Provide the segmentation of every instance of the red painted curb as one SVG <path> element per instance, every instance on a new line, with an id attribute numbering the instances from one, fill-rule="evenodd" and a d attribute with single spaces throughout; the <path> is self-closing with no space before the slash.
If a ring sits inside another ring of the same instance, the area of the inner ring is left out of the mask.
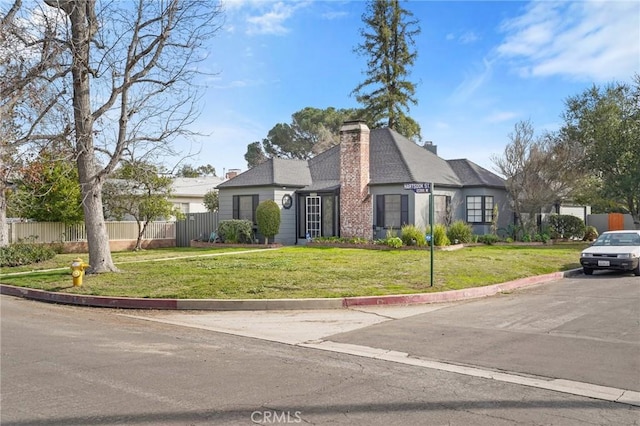
<path id="1" fill-rule="evenodd" d="M 404 304 L 437 303 L 457 301 L 466 299 L 484 297 L 496 294 L 500 292 L 506 291 L 560 279 L 566 275 L 563 271 L 539 276 L 525 278 L 487 286 L 433 293 L 426 293 L 402 295 L 375 296 L 357 297 L 348 297 L 343 299 L 343 307 L 362 306 L 393 305 Z"/>

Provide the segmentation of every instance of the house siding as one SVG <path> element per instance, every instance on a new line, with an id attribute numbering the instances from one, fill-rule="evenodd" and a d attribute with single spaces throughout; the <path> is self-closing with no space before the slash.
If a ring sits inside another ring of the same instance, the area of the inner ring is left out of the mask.
<path id="1" fill-rule="evenodd" d="M 227 189 L 220 188 L 219 193 L 219 221 L 233 219 L 233 197 L 239 195 L 258 195 L 258 202 L 260 203 L 266 200 L 274 200 L 281 209 L 281 215 L 280 232 L 274 237 L 273 242 L 288 245 L 296 244 L 295 232 L 296 228 L 295 216 L 296 208 L 296 198 L 293 190 L 270 187 L 235 187 Z M 294 201 L 291 209 L 284 209 L 282 206 L 282 197 L 286 194 L 291 195 Z M 258 235 L 262 242 L 263 236 Z"/>
<path id="2" fill-rule="evenodd" d="M 466 214 L 467 210 L 466 201 L 466 196 L 493 196 L 494 204 L 498 206 L 498 214 L 497 229 L 506 228 L 513 223 L 513 214 L 511 210 L 507 192 L 503 189 L 480 187 L 473 187 L 471 188 L 466 188 L 461 191 L 460 198 L 456 200 L 454 207 L 455 211 L 454 218 L 458 218 L 466 221 Z M 482 235 L 491 233 L 491 223 L 485 223 L 479 224 L 471 223 L 474 234 Z"/>
<path id="3" fill-rule="evenodd" d="M 277 203 L 281 210 L 281 220 L 279 233 L 275 237 L 273 242 L 278 243 L 285 245 L 292 245 L 296 243 L 296 222 L 297 200 L 296 194 L 293 190 L 283 189 L 278 189 L 273 192 L 275 202 Z M 293 204 L 289 209 L 285 209 L 282 204 L 282 197 L 287 194 L 291 196 L 293 200 Z"/>

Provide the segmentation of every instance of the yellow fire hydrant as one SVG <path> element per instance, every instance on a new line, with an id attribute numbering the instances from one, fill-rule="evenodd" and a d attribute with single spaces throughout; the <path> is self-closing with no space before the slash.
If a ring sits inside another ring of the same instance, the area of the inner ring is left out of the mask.
<path id="1" fill-rule="evenodd" d="M 80 258 L 77 258 L 72 261 L 72 263 L 70 267 L 72 271 L 73 286 L 76 287 L 82 286 L 83 278 L 85 269 L 90 267 L 90 265 L 86 263 Z"/>

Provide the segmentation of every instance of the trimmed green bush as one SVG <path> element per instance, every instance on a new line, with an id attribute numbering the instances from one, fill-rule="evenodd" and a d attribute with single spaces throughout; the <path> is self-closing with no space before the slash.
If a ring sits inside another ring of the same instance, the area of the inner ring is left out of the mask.
<path id="1" fill-rule="evenodd" d="M 276 202 L 272 200 L 265 200 L 259 204 L 256 210 L 256 218 L 258 230 L 261 234 L 265 236 L 265 243 L 268 243 L 268 240 L 273 238 L 279 231 L 281 219 L 281 214 L 280 209 Z"/>
<path id="2" fill-rule="evenodd" d="M 401 239 L 403 244 L 407 246 L 411 246 L 415 245 L 418 246 L 422 246 L 426 245 L 425 233 L 419 228 L 414 225 L 404 225 L 401 229 Z"/>
<path id="3" fill-rule="evenodd" d="M 577 217 L 570 215 L 551 215 L 549 218 L 549 224 L 553 238 L 579 239 L 583 239 L 586 229 L 584 221 Z"/>
<path id="4" fill-rule="evenodd" d="M 492 245 L 500 241 L 500 239 L 497 235 L 491 234 L 484 234 L 486 235 L 481 235 L 477 237 L 477 242 L 482 243 L 489 245 Z"/>
<path id="5" fill-rule="evenodd" d="M 447 236 L 451 242 L 456 243 L 468 243 L 472 242 L 473 238 L 473 231 L 471 225 L 468 224 L 461 220 L 459 220 L 452 223 L 447 231 Z"/>
<path id="6" fill-rule="evenodd" d="M 232 244 L 236 243 L 247 244 L 253 243 L 253 225 L 252 221 L 246 220 L 238 220 L 235 219 L 231 220 L 225 220 L 220 222 L 218 226 L 218 234 L 223 242 Z"/>
<path id="7" fill-rule="evenodd" d="M 8 246 L 0 248 L 0 266 L 5 267 L 11 267 L 31 264 L 51 259 L 57 254 L 56 248 L 50 245 L 44 244 L 38 244 L 31 241 L 22 241 L 22 240 Z"/>
<path id="8" fill-rule="evenodd" d="M 550 236 L 548 234 L 544 233 L 539 233 L 534 236 L 533 241 L 537 242 L 541 242 L 545 244 L 550 240 Z"/>

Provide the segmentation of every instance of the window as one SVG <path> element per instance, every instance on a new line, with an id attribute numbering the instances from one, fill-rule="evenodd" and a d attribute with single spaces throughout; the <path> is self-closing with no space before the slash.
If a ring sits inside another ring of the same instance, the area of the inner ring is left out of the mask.
<path id="1" fill-rule="evenodd" d="M 233 219 L 248 220 L 255 224 L 256 222 L 255 213 L 258 205 L 259 199 L 259 195 L 233 195 Z"/>
<path id="2" fill-rule="evenodd" d="M 188 214 L 189 212 L 189 203 L 174 203 L 174 207 L 178 208 L 178 209 L 181 213 Z"/>
<path id="3" fill-rule="evenodd" d="M 408 223 L 408 195 L 397 195 L 378 195 L 376 198 L 376 226 L 386 228 L 392 228 L 399 229 L 404 225 Z"/>
<path id="4" fill-rule="evenodd" d="M 451 205 L 451 196 L 445 195 L 434 195 L 434 207 L 435 223 L 438 223 L 448 225 L 451 223 L 452 216 Z"/>
<path id="5" fill-rule="evenodd" d="M 467 196 L 466 200 L 467 214 L 467 223 L 490 223 L 493 219 L 493 206 L 494 208 L 493 196 Z"/>
<path id="6" fill-rule="evenodd" d="M 306 226 L 307 232 L 312 239 L 321 235 L 321 197 L 317 196 L 307 196 L 306 199 Z"/>

